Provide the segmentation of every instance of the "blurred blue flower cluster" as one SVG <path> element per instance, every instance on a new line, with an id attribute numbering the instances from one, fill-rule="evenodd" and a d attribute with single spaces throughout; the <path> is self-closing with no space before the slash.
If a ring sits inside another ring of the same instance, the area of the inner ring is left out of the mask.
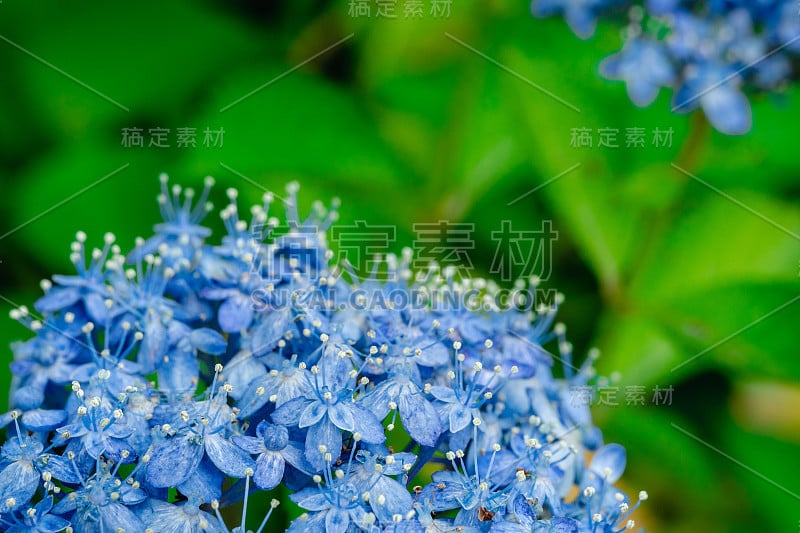
<path id="1" fill-rule="evenodd" d="M 0 523 L 6 532 L 142 533 L 243 532 L 254 522 L 257 533 L 282 527 L 268 524 L 279 500 L 264 508 L 247 504 L 253 493 L 283 486 L 304 512 L 289 525 L 289 532 L 510 532 L 611 533 L 636 527 L 630 515 L 648 495 L 642 491 L 634 501 L 615 485 L 626 465 L 626 452 L 619 444 L 604 444 L 586 405 L 569 398 L 573 388 L 593 384 L 595 352 L 574 368 L 571 347 L 551 305 L 527 311 L 493 305 L 494 284 L 478 279 L 456 279 L 448 268 L 412 273 L 410 253 L 386 257 L 367 280 L 347 274 L 348 264 L 335 264 L 324 235 L 336 218 L 336 208 L 315 204 L 308 218 L 298 216 L 296 183 L 287 187 L 284 222 L 269 214 L 275 199 L 269 193 L 241 219 L 235 190 L 228 189 L 229 204 L 220 212 L 227 232 L 218 245 L 205 242 L 212 232 L 200 224 L 209 211 L 210 178 L 198 197 L 163 178 L 159 201 L 164 219 L 149 240 L 139 239 L 133 251 L 124 256 L 109 233 L 100 248 L 89 249 L 83 232 L 71 246 L 76 274 L 42 281 L 43 294 L 33 312 L 22 306 L 10 313 L 34 335 L 13 347 L 11 410 L 0 417 L 7 434 L 0 453 Z M 447 306 L 433 297 L 415 306 L 394 296 L 414 291 L 417 295 L 444 291 L 455 296 Z M 460 298 L 469 289 L 480 291 L 483 306 L 464 307 Z M 554 357 L 541 346 L 551 341 L 559 347 Z"/>
<path id="2" fill-rule="evenodd" d="M 797 74 L 794 67 L 800 54 L 800 10 L 795 0 L 715 0 L 700 2 L 680 0 L 647 0 L 643 3 L 617 0 L 533 0 L 532 9 L 535 16 L 545 17 L 561 14 L 578 37 L 587 38 L 593 34 L 599 17 L 608 17 L 627 22 L 623 50 L 603 60 L 599 69 L 604 77 L 625 82 L 630 99 L 638 106 L 647 106 L 654 101 L 663 86 L 674 90 L 672 111 L 685 113 L 700 107 L 715 129 L 727 134 L 741 134 L 749 131 L 752 121 L 750 106 L 744 91 L 778 91 Z"/>

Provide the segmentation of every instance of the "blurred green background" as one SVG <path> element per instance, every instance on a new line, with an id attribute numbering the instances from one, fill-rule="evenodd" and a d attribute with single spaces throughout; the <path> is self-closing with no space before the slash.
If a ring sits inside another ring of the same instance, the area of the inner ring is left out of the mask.
<path id="1" fill-rule="evenodd" d="M 453 2 L 448 16 L 431 14 L 432 0 L 424 0 L 422 18 L 405 18 L 404 0 L 398 1 L 395 19 L 378 18 L 374 2 L 369 16 L 351 16 L 349 0 L 274 2 L 30 2 L 3 0 L 0 4 L 0 294 L 3 311 L 36 300 L 40 278 L 69 271 L 69 243 L 80 228 L 96 243 L 111 230 L 125 249 L 157 222 L 157 175 L 166 171 L 174 181 L 199 188 L 204 175 L 216 177 L 215 202 L 224 204 L 224 187 L 238 187 L 243 201 L 258 201 L 264 187 L 280 193 L 291 179 L 301 182 L 301 203 L 340 197 L 342 221 L 397 225 L 396 249 L 414 244 L 413 223 L 445 220 L 475 224 L 475 248 L 469 252 L 477 273 L 488 275 L 496 245 L 490 234 L 506 219 L 519 229 L 537 230 L 548 219 L 559 234 L 552 253 L 553 273 L 545 285 L 568 296 L 560 315 L 579 354 L 597 345 L 601 373 L 620 372 L 617 406 L 598 406 L 594 413 L 608 440 L 625 444 L 629 459 L 623 486 L 629 491 L 648 490 L 651 498 L 636 517 L 650 531 L 689 532 L 797 531 L 800 526 L 800 359 L 797 352 L 800 184 L 796 141 L 800 136 L 800 95 L 793 89 L 777 97 L 753 97 L 754 128 L 747 136 L 733 138 L 711 131 L 701 116 L 673 116 L 666 91 L 649 109 L 637 109 L 628 101 L 623 84 L 602 80 L 595 70 L 600 59 L 619 48 L 622 36 L 602 24 L 595 39 L 579 42 L 561 20 L 533 20 L 526 1 Z M 28 332 L 8 319 L 0 327 L 3 358 L 10 359 L 9 343 Z M 626 405 L 625 392 L 632 385 L 647 389 L 646 406 Z M 123 146 L 124 128 L 142 128 L 144 148 Z M 673 387 L 672 405 L 656 405 L 651 396 L 654 387 Z M 589 128 L 594 146 L 577 148 L 570 141 L 577 128 Z M 178 128 L 196 128 L 196 147 L 177 146 Z M 643 147 L 625 147 L 629 127 L 645 130 Z M 601 128 L 617 129 L 617 148 L 599 145 Z M 224 130 L 221 146 L 204 146 L 204 129 Z M 169 129 L 165 149 L 150 145 L 152 128 Z M 654 146 L 655 129 L 673 131 L 672 146 Z M 702 354 L 673 372 L 675 365 Z"/>

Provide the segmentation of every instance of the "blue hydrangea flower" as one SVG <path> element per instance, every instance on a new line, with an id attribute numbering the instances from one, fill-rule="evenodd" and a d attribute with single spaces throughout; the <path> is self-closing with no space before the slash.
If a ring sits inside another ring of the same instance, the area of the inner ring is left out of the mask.
<path id="1" fill-rule="evenodd" d="M 164 531 L 186 533 L 227 533 L 227 528 L 213 515 L 200 509 L 199 504 L 202 502 L 192 499 L 176 505 L 163 501 L 153 500 L 148 502 L 147 509 L 143 513 L 143 521 L 148 528 L 153 531 Z"/>
<path id="2" fill-rule="evenodd" d="M 538 17 L 547 17 L 555 15 L 562 15 L 575 34 L 584 39 L 590 37 L 595 31 L 598 17 L 601 12 L 608 9 L 609 5 L 615 3 L 602 0 L 540 0 L 532 3 L 532 13 Z"/>
<path id="3" fill-rule="evenodd" d="M 452 268 L 413 272 L 411 251 L 389 256 L 363 281 L 348 264 L 337 264 L 323 234 L 336 219 L 336 202 L 329 210 L 318 203 L 305 219 L 297 211 L 297 184 L 289 184 L 285 201 L 288 232 L 276 231 L 281 224 L 268 213 L 275 199 L 268 194 L 252 209 L 249 223 L 239 216 L 237 192 L 231 189 L 222 216 L 227 232 L 218 243 L 208 242 L 212 233 L 200 223 L 209 210 L 210 179 L 199 197 L 163 178 L 159 201 L 165 220 L 149 239 L 138 239 L 134 250 L 124 255 L 110 235 L 85 265 L 85 236 L 80 233 L 72 252 L 78 275 L 41 283 L 46 295 L 36 304 L 37 317 L 23 306 L 10 315 L 31 332 L 31 339 L 13 345 L 11 410 L 0 417 L 7 434 L 0 450 L 0 524 L 7 531 L 33 533 L 69 530 L 79 533 L 162 531 L 168 533 L 261 533 L 281 529 L 270 522 L 277 499 L 248 523 L 251 493 L 283 487 L 305 512 L 287 525 L 290 533 L 433 532 L 455 529 L 468 533 L 548 532 L 615 533 L 629 526 L 637 502 L 615 487 L 625 467 L 625 449 L 616 444 L 604 444 L 587 407 L 571 405 L 569 390 L 593 383 L 593 352 L 576 368 L 563 325 L 553 324 L 556 308 L 529 310 L 491 303 L 498 286 L 483 280 L 457 279 Z M 626 51 L 617 72 L 627 79 L 637 61 L 649 62 L 649 51 Z M 648 87 L 634 89 L 645 100 L 667 79 L 655 64 Z M 702 106 L 711 117 L 724 104 L 705 96 L 681 101 Z M 572 21 L 586 29 L 599 4 L 588 4 Z M 239 524 L 230 528 L 221 509 L 241 502 Z M 685 81 L 703 92 L 725 72 Z M 482 306 L 466 306 L 465 291 L 483 291 Z M 555 377 L 549 343 L 556 344 L 563 377 Z M 585 451 L 598 450 L 587 467 Z"/>
<path id="4" fill-rule="evenodd" d="M 686 112 L 701 106 L 710 123 L 722 133 L 737 134 L 745 133 L 751 128 L 751 116 L 749 102 L 745 96 L 740 90 L 741 80 L 737 72 L 723 65 L 705 64 L 693 69 L 688 69 L 684 83 L 675 95 L 674 102 L 675 109 L 681 112 Z"/>
<path id="5" fill-rule="evenodd" d="M 142 521 L 132 507 L 146 500 L 147 496 L 144 491 L 122 482 L 108 464 L 98 461 L 97 472 L 86 479 L 69 496 L 63 498 L 53 507 L 52 512 L 59 515 L 67 515 L 75 532 L 126 531 L 143 531 L 145 527 Z"/>
<path id="6" fill-rule="evenodd" d="M 266 421 L 261 421 L 257 426 L 256 437 L 242 436 L 236 436 L 232 439 L 235 444 L 250 454 L 257 454 L 256 463 L 253 479 L 256 486 L 264 490 L 269 490 L 279 485 L 283 479 L 287 464 L 307 474 L 316 471 L 305 458 L 301 445 L 290 441 L 288 429 L 283 426 L 270 424 Z"/>
<path id="7" fill-rule="evenodd" d="M 605 59 L 600 66 L 600 72 L 607 78 L 626 82 L 628 94 L 631 99 L 637 106 L 644 107 L 650 105 L 656 98 L 661 87 L 671 86 L 675 78 L 673 67 L 663 48 L 658 43 L 642 38 L 628 40 L 620 52 Z"/>
<path id="8" fill-rule="evenodd" d="M 642 7 L 638 2 L 614 0 L 533 0 L 533 13 L 538 16 L 562 15 L 578 37 L 586 38 L 593 33 L 598 18 L 608 17 L 619 21 L 618 12 L 628 11 L 630 21 L 624 33 L 627 37 L 621 51 L 601 62 L 600 73 L 607 78 L 625 81 L 630 98 L 637 106 L 648 106 L 655 100 L 660 87 L 672 88 L 675 95 L 672 111 L 687 112 L 700 107 L 713 127 L 726 134 L 737 135 L 749 131 L 753 119 L 746 94 L 781 91 L 786 82 L 797 80 L 796 64 L 800 48 L 800 21 L 796 4 L 790 0 L 769 0 L 757 2 L 690 2 L 683 0 L 647 0 Z"/>
<path id="9" fill-rule="evenodd" d="M 49 513 L 52 509 L 54 500 L 50 494 L 18 517 L 17 513 L 6 514 L 0 517 L 0 524 L 4 525 L 6 533 L 54 533 L 63 531 L 70 526 L 70 522 L 63 518 Z"/>
<path id="10" fill-rule="evenodd" d="M 385 441 L 384 431 L 376 416 L 353 401 L 353 392 L 347 388 L 334 392 L 318 378 L 320 372 L 316 366 L 311 368 L 315 383 L 305 397 L 294 399 L 284 404 L 272 414 L 272 419 L 277 423 L 288 426 L 296 426 L 301 429 L 308 428 L 305 443 L 305 458 L 317 469 L 323 468 L 325 451 L 319 451 L 322 449 L 334 452 L 342 448 L 342 431 L 359 434 L 365 442 L 379 444 Z M 327 462 L 335 460 L 338 456 L 331 455 Z"/>
<path id="11" fill-rule="evenodd" d="M 386 380 L 376 386 L 364 401 L 366 407 L 380 419 L 385 418 L 390 412 L 394 412 L 393 425 L 398 412 L 403 426 L 414 440 L 424 446 L 435 446 L 443 429 L 437 410 L 420 387 L 418 383 L 419 378 L 413 379 L 408 365 L 397 365 L 390 371 Z"/>
<path id="12" fill-rule="evenodd" d="M 231 426 L 231 421 L 236 417 L 226 402 L 226 387 L 222 385 L 220 394 L 215 394 L 213 385 L 211 398 L 203 401 L 188 402 L 171 423 L 164 423 L 154 430 L 155 434 L 152 451 L 147 462 L 147 481 L 155 487 L 169 487 L 176 486 L 190 479 L 196 472 L 205 456 L 222 472 L 228 476 L 240 478 L 245 476 L 246 471 L 255 469 L 255 463 L 247 453 L 233 443 L 229 437 L 234 430 Z"/>

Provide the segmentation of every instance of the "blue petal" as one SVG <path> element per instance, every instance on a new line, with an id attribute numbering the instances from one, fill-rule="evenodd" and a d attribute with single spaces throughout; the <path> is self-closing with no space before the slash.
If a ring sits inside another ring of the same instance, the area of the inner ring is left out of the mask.
<path id="1" fill-rule="evenodd" d="M 87 280 L 80 276 L 75 275 L 71 275 L 53 274 L 52 279 L 57 285 L 61 286 L 80 287 L 78 288 L 87 286 Z"/>
<path id="2" fill-rule="evenodd" d="M 466 492 L 462 477 L 457 473 L 450 471 L 442 471 L 434 474 L 433 478 L 433 482 L 425 486 L 423 490 L 423 497 L 432 503 L 433 510 L 438 511 L 445 511 L 462 507 L 458 500 L 464 496 Z"/>
<path id="3" fill-rule="evenodd" d="M 588 39 L 594 33 L 597 23 L 597 19 L 592 10 L 583 5 L 574 6 L 571 2 L 566 9 L 564 15 L 564 19 L 576 35 L 582 39 Z"/>
<path id="4" fill-rule="evenodd" d="M 286 331 L 290 328 L 291 320 L 288 312 L 276 312 L 272 313 L 262 313 L 262 319 L 253 329 L 252 335 L 251 348 L 254 355 L 261 355 L 272 350 L 277 342 L 281 339 Z"/>
<path id="5" fill-rule="evenodd" d="M 105 305 L 105 296 L 94 292 L 92 292 L 85 297 L 84 301 L 88 316 L 96 323 L 102 324 L 106 322 L 108 314 L 108 310 Z"/>
<path id="6" fill-rule="evenodd" d="M 251 454 L 258 454 L 263 453 L 266 449 L 263 439 L 247 436 L 232 436 L 232 442 L 243 450 Z"/>
<path id="7" fill-rule="evenodd" d="M 108 459 L 118 463 L 129 463 L 134 461 L 136 457 L 135 452 L 131 446 L 123 439 L 113 438 L 96 433 L 89 433 L 84 441 L 86 450 L 92 457 L 96 459 L 102 454 Z M 123 460 L 123 450 L 128 452 L 127 458 Z M 90 441 L 95 448 L 90 448 Z"/>
<path id="8" fill-rule="evenodd" d="M 352 407 L 356 422 L 355 431 L 361 434 L 362 439 L 365 443 L 378 444 L 385 442 L 386 438 L 382 424 L 372 413 L 359 407 Z"/>
<path id="9" fill-rule="evenodd" d="M 182 344 L 183 345 L 192 347 L 192 344 L 190 340 L 190 336 L 192 329 L 186 324 L 178 320 L 171 320 L 166 324 L 167 334 L 167 345 L 170 346 Z"/>
<path id="10" fill-rule="evenodd" d="M 65 483 L 78 484 L 83 480 L 83 476 L 77 471 L 69 459 L 57 455 L 45 454 L 41 456 L 38 464 L 40 471 L 51 473 L 53 478 Z"/>
<path id="11" fill-rule="evenodd" d="M 583 445 L 589 450 L 594 451 L 603 444 L 603 439 L 602 432 L 598 427 L 590 426 L 582 429 Z"/>
<path id="12" fill-rule="evenodd" d="M 70 525 L 69 521 L 57 516 L 48 514 L 40 517 L 36 526 L 37 527 L 36 531 L 40 533 L 57 533 L 62 531 Z"/>
<path id="13" fill-rule="evenodd" d="M 550 522 L 552 533 L 581 533 L 582 527 L 578 521 L 571 518 L 561 517 L 555 517 Z"/>
<path id="14" fill-rule="evenodd" d="M 100 531 L 118 531 L 120 530 L 125 532 L 144 531 L 145 527 L 139 518 L 129 509 L 123 505 L 115 502 L 111 502 L 105 505 L 97 507 L 101 517 L 102 522 L 105 527 Z M 77 527 L 75 531 L 80 531 Z"/>
<path id="15" fill-rule="evenodd" d="M 320 511 L 329 507 L 330 503 L 327 499 L 325 494 L 321 492 L 319 488 L 307 488 L 295 493 L 289 495 L 290 500 L 295 503 L 300 507 L 308 511 Z"/>
<path id="16" fill-rule="evenodd" d="M 204 298 L 212 300 L 224 300 L 238 293 L 238 290 L 234 288 L 209 288 L 201 290 L 200 295 Z M 208 265 L 207 261 L 205 264 Z M 202 264 L 201 267 L 202 270 Z"/>
<path id="17" fill-rule="evenodd" d="M 503 522 L 495 522 L 490 529 L 490 533 L 531 533 L 532 530 L 530 526 L 524 526 L 513 522 L 505 521 Z"/>
<path id="18" fill-rule="evenodd" d="M 257 459 L 255 473 L 253 480 L 258 487 L 263 490 L 269 490 L 279 485 L 283 477 L 285 466 L 285 461 L 281 454 L 277 452 L 264 452 Z"/>
<path id="19" fill-rule="evenodd" d="M 203 456 L 203 447 L 184 437 L 176 437 L 167 440 L 156 446 L 151 455 L 151 459 L 147 465 L 147 476 L 149 483 L 156 487 L 173 487 L 186 481 L 196 470 Z"/>
<path id="20" fill-rule="evenodd" d="M 512 504 L 514 517 L 521 523 L 529 528 L 531 528 L 536 520 L 536 514 L 534 510 L 526 497 L 521 494 L 514 498 Z"/>
<path id="21" fill-rule="evenodd" d="M 421 354 L 415 357 L 415 362 L 419 365 L 430 367 L 439 367 L 448 363 L 450 356 L 450 351 L 439 341 L 426 346 L 419 346 L 422 350 Z"/>
<path id="22" fill-rule="evenodd" d="M 55 430 L 65 422 L 67 418 L 66 411 L 59 409 L 52 410 L 38 409 L 28 411 L 23 414 L 22 421 L 25 427 L 34 432 L 42 432 Z"/>
<path id="23" fill-rule="evenodd" d="M 40 476 L 33 466 L 32 462 L 28 461 L 18 461 L 12 463 L 0 472 L 0 500 L 8 511 L 8 499 L 12 498 L 17 502 L 9 509 L 15 509 L 22 506 L 26 506 L 36 491 L 40 480 Z"/>
<path id="24" fill-rule="evenodd" d="M 147 254 L 154 254 L 158 250 L 160 243 L 161 245 L 165 240 L 164 234 L 156 234 L 145 241 L 142 245 L 137 247 L 130 251 L 126 258 L 127 262 L 132 263 L 137 263 L 143 260 Z"/>
<path id="25" fill-rule="evenodd" d="M 356 422 L 352 410 L 352 406 L 348 405 L 343 402 L 339 402 L 339 403 L 329 406 L 328 411 L 328 415 L 334 425 L 343 430 L 351 432 L 355 430 Z"/>
<path id="26" fill-rule="evenodd" d="M 649 105 L 655 100 L 658 95 L 659 90 L 659 86 L 646 79 L 640 79 L 635 78 L 627 80 L 627 92 L 632 102 L 639 107 L 645 107 Z"/>
<path id="27" fill-rule="evenodd" d="M 325 524 L 325 530 L 329 533 L 346 533 L 350 523 L 349 515 L 346 511 L 335 508 L 331 508 L 326 515 Z"/>
<path id="28" fill-rule="evenodd" d="M 496 485 L 506 484 L 512 481 L 516 473 L 516 469 L 519 465 L 519 459 L 517 455 L 507 450 L 502 450 L 495 455 L 487 453 L 478 457 L 479 470 L 484 476 L 488 471 L 488 466 L 492 463 L 491 479 Z"/>
<path id="29" fill-rule="evenodd" d="M 77 502 L 75 498 L 65 497 L 67 498 L 63 498 L 52 507 L 52 512 L 56 514 L 65 514 L 75 510 L 77 506 Z"/>
<path id="30" fill-rule="evenodd" d="M 158 369 L 158 384 L 160 389 L 164 391 L 170 391 L 174 393 L 189 392 L 193 392 L 197 386 L 199 375 L 199 362 L 193 353 L 181 350 L 176 350 L 169 353 L 167 361 L 162 363 Z"/>
<path id="31" fill-rule="evenodd" d="M 181 484 L 177 484 L 176 488 L 184 495 L 188 497 L 196 497 L 207 503 L 221 498 L 222 494 L 222 483 L 226 480 L 217 468 L 205 458 L 190 477 Z"/>
<path id="32" fill-rule="evenodd" d="M 261 421 L 257 427 L 257 435 L 263 439 L 264 446 L 268 449 L 274 451 L 278 451 L 284 449 L 289 443 L 289 434 L 288 429 L 284 426 L 271 424 L 265 421 Z"/>
<path id="33" fill-rule="evenodd" d="M 33 384 L 21 387 L 12 393 L 12 400 L 11 404 L 22 410 L 29 410 L 39 408 L 44 401 L 44 391 L 43 386 L 39 386 Z"/>
<path id="34" fill-rule="evenodd" d="M 81 293 L 79 289 L 75 287 L 53 287 L 48 293 L 35 302 L 34 306 L 36 310 L 43 313 L 58 311 L 67 308 L 73 304 L 81 297 Z"/>
<path id="35" fill-rule="evenodd" d="M 370 491 L 370 506 L 375 514 L 381 522 L 391 523 L 393 515 L 399 514 L 403 515 L 411 509 L 414 503 L 411 495 L 405 487 L 394 479 L 384 476 L 380 476 Z M 385 497 L 384 503 L 380 505 L 380 495 Z"/>
<path id="36" fill-rule="evenodd" d="M 398 396 L 397 403 L 403 424 L 411 437 L 420 444 L 426 446 L 434 446 L 442 431 L 442 426 L 435 408 L 420 392 L 407 392 Z"/>
<path id="37" fill-rule="evenodd" d="M 218 520 L 208 513 L 198 510 L 194 502 L 186 502 L 179 505 L 153 500 L 140 512 L 140 516 L 151 531 L 162 531 L 170 533 L 222 533 Z M 204 522 L 206 527 L 200 528 L 200 522 Z"/>
<path id="38" fill-rule="evenodd" d="M 44 514 L 49 513 L 53 506 L 54 501 L 52 495 L 48 495 L 39 502 L 34 507 L 36 511 L 40 516 Z"/>
<path id="39" fill-rule="evenodd" d="M 79 533 L 105 533 L 105 531 L 99 520 L 91 513 L 76 513 L 71 519 L 71 524 L 74 530 Z"/>
<path id="40" fill-rule="evenodd" d="M 252 393 L 249 391 L 251 384 L 257 383 L 256 388 L 263 383 L 267 373 L 263 363 L 257 359 L 253 357 L 251 352 L 245 351 L 241 351 L 226 364 L 224 369 L 225 381 L 232 385 L 233 390 L 229 395 L 237 400 Z"/>
<path id="41" fill-rule="evenodd" d="M 379 384 L 367 394 L 359 398 L 359 404 L 377 416 L 377 418 L 382 419 L 390 412 L 389 405 L 390 401 L 395 401 L 399 387 L 391 378 Z"/>
<path id="42" fill-rule="evenodd" d="M 59 362 L 49 368 L 48 377 L 51 382 L 61 385 L 64 385 L 76 379 L 73 375 L 77 367 L 63 362 Z M 125 363 L 129 368 L 136 365 L 132 362 L 126 361 Z M 118 368 L 122 368 L 123 363 L 120 363 Z"/>
<path id="43" fill-rule="evenodd" d="M 296 444 L 290 444 L 280 452 L 284 458 L 290 465 L 304 473 L 309 474 L 315 472 L 315 468 L 307 461 L 302 450 Z"/>
<path id="44" fill-rule="evenodd" d="M 616 80 L 623 79 L 623 67 L 625 63 L 622 52 L 618 52 L 603 59 L 600 63 L 598 69 L 601 75 L 609 79 Z"/>
<path id="45" fill-rule="evenodd" d="M 461 404 L 456 404 L 449 410 L 449 428 L 452 433 L 456 433 L 465 428 L 472 422 L 472 414 L 471 409 L 465 407 Z"/>
<path id="46" fill-rule="evenodd" d="M 559 515 L 562 514 L 561 501 L 553 483 L 548 476 L 541 476 L 536 478 L 532 494 L 533 498 L 543 505 L 547 504 L 551 507 L 553 514 Z"/>
<path id="47" fill-rule="evenodd" d="M 146 374 L 152 372 L 163 356 L 166 352 L 167 346 L 167 332 L 159 319 L 149 314 L 144 330 L 144 337 L 139 347 L 137 361 L 142 366 L 142 372 Z"/>
<path id="48" fill-rule="evenodd" d="M 535 0 L 531 5 L 531 11 L 534 16 L 542 18 L 553 16 L 561 12 L 563 8 L 563 4 L 562 1 L 556 0 Z"/>
<path id="49" fill-rule="evenodd" d="M 40 454 L 44 448 L 42 444 L 36 440 L 23 437 L 21 441 L 19 437 L 12 436 L 8 441 L 4 443 L 0 452 L 3 461 L 0 461 L 0 467 L 5 467 L 8 463 L 20 460 L 29 460 L 30 457 Z"/>
<path id="50" fill-rule="evenodd" d="M 572 425 L 583 427 L 588 427 L 591 423 L 591 413 L 588 402 L 575 401 L 574 390 L 563 388 L 559 393 L 560 403 L 559 407 L 564 416 L 564 420 Z"/>
<path id="51" fill-rule="evenodd" d="M 131 485 L 126 484 L 120 488 L 121 496 L 119 500 L 122 503 L 126 505 L 135 505 L 147 500 L 150 494 L 141 488 L 135 488 Z"/>
<path id="52" fill-rule="evenodd" d="M 403 474 L 407 471 L 404 469 L 404 465 L 412 465 L 416 462 L 417 458 L 416 454 L 405 452 L 391 454 L 394 460 L 394 464 L 385 464 L 383 467 L 383 474 L 391 476 Z"/>
<path id="53" fill-rule="evenodd" d="M 0 414 L 0 429 L 6 428 L 5 427 L 9 424 L 10 424 L 14 418 L 11 413 L 12 412 L 8 412 L 6 413 Z"/>
<path id="54" fill-rule="evenodd" d="M 346 341 L 356 342 L 363 336 L 363 318 L 354 311 L 342 311 L 336 314 L 336 319 L 341 328 L 339 332 Z"/>
<path id="55" fill-rule="evenodd" d="M 293 521 L 285 533 L 327 533 L 325 521 L 326 513 L 322 514 L 316 514 L 306 520 L 298 518 Z"/>
<path id="56" fill-rule="evenodd" d="M 225 474 L 232 477 L 245 477 L 245 472 L 248 468 L 254 470 L 255 468 L 255 463 L 247 453 L 228 440 L 223 438 L 218 434 L 214 434 L 205 437 L 205 446 L 206 452 L 213 463 Z"/>
<path id="57" fill-rule="evenodd" d="M 328 406 L 318 401 L 314 401 L 307 406 L 303 411 L 298 422 L 298 426 L 302 428 L 311 426 L 317 423 L 328 411 Z"/>
<path id="58" fill-rule="evenodd" d="M 614 483 L 619 479 L 624 471 L 626 464 L 626 452 L 623 446 L 613 443 L 604 446 L 597 451 L 590 462 L 589 469 L 596 473 L 599 477 L 603 478 L 609 483 Z"/>
<path id="59" fill-rule="evenodd" d="M 326 416 L 320 422 L 309 429 L 306 439 L 305 450 L 305 454 L 310 464 L 319 470 L 325 466 L 326 462 L 319 448 L 322 444 L 332 457 L 331 462 L 339 458 L 342 446 L 342 438 L 341 431 L 335 426 L 330 421 Z"/>
<path id="60" fill-rule="evenodd" d="M 237 406 L 240 410 L 240 417 L 244 419 L 249 417 L 258 411 L 269 402 L 269 395 L 265 390 L 259 391 L 260 386 L 265 388 L 266 380 L 262 379 L 254 379 L 247 387 L 238 400 Z M 296 423 L 289 425 L 296 425 Z"/>
<path id="61" fill-rule="evenodd" d="M 286 426 L 298 426 L 301 417 L 305 410 L 307 405 L 311 403 L 307 398 L 296 398 L 283 404 L 272 413 L 271 417 L 274 422 Z"/>
<path id="62" fill-rule="evenodd" d="M 216 331 L 209 328 L 200 328 L 192 331 L 189 336 L 189 340 L 193 347 L 199 350 L 212 355 L 219 355 L 224 353 L 227 348 L 227 343 L 224 337 Z"/>
<path id="63" fill-rule="evenodd" d="M 720 86 L 703 95 L 700 99 L 703 110 L 712 126 L 721 132 L 730 135 L 740 135 L 749 131 L 752 124 L 751 110 L 747 97 L 738 90 L 729 86 Z"/>
<path id="64" fill-rule="evenodd" d="M 367 509 L 360 505 L 358 506 L 348 508 L 348 512 L 350 521 L 354 526 L 358 526 L 358 529 L 364 528 L 368 530 L 370 528 L 367 524 Z M 403 533 L 425 533 L 421 531 L 416 531 L 405 526 L 403 529 Z M 392 529 L 396 529 L 397 526 L 393 526 Z M 471 533 L 470 531 L 465 533 Z"/>
<path id="65" fill-rule="evenodd" d="M 458 402 L 457 397 L 453 389 L 449 387 L 439 386 L 432 386 L 431 389 L 431 393 L 436 399 L 447 403 L 451 403 Z"/>
<path id="66" fill-rule="evenodd" d="M 680 113 L 687 113 L 697 108 L 700 104 L 698 94 L 693 85 L 691 84 L 683 83 L 674 94 L 672 104 L 673 111 Z"/>
<path id="67" fill-rule="evenodd" d="M 253 305 L 249 299 L 239 294 L 223 301 L 218 311 L 218 320 L 221 328 L 224 332 L 231 333 L 237 333 L 249 327 L 254 315 Z"/>
<path id="68" fill-rule="evenodd" d="M 647 0 L 646 4 L 648 11 L 649 11 L 656 15 L 665 15 L 675 10 L 678 5 L 680 0 Z"/>

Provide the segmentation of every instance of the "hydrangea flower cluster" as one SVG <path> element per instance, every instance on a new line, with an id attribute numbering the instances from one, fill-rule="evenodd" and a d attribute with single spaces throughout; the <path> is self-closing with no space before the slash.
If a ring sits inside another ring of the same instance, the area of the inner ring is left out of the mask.
<path id="1" fill-rule="evenodd" d="M 616 17 L 627 12 L 629 21 L 625 31 L 626 39 L 622 50 L 601 62 L 600 71 L 607 78 L 625 81 L 629 97 L 638 106 L 649 106 L 656 98 L 661 87 L 671 87 L 674 92 L 672 111 L 685 113 L 701 107 L 709 121 L 717 130 L 727 134 L 741 134 L 749 131 L 752 121 L 749 102 L 743 90 L 752 92 L 777 91 L 797 76 L 796 64 L 800 55 L 800 12 L 795 0 L 717 0 L 698 2 L 679 0 L 647 0 L 643 3 L 618 0 L 533 0 L 532 9 L 534 15 L 544 17 L 561 14 L 578 37 L 587 38 L 592 35 L 599 17 Z"/>
<path id="2" fill-rule="evenodd" d="M 291 533 L 419 532 L 564 533 L 612 533 L 636 527 L 630 515 L 647 496 L 642 491 L 635 502 L 615 485 L 627 462 L 623 446 L 604 443 L 586 405 L 570 401 L 570 388 L 593 383 L 595 352 L 576 368 L 563 325 L 554 324 L 555 309 L 544 305 L 534 311 L 494 305 L 495 285 L 479 279 L 458 280 L 448 268 L 412 273 L 410 253 L 386 257 L 366 280 L 348 273 L 347 263 L 336 264 L 324 237 L 337 212 L 318 203 L 306 219 L 298 216 L 296 183 L 288 186 L 285 204 L 287 232 L 280 234 L 269 193 L 241 219 L 236 190 L 228 189 L 229 204 L 220 212 L 227 232 L 218 245 L 206 242 L 212 232 L 200 224 L 212 207 L 207 202 L 212 181 L 208 178 L 201 194 L 171 186 L 164 175 L 158 199 L 164 219 L 150 239 L 140 239 L 126 256 L 108 233 L 101 248 L 88 249 L 86 235 L 79 232 L 70 256 L 77 273 L 42 281 L 43 294 L 33 312 L 22 306 L 10 314 L 34 335 L 13 345 L 11 411 L 0 416 L 7 435 L 0 451 L 0 528 L 13 533 L 76 532 L 259 533 L 281 527 L 267 524 L 280 501 L 256 510 L 250 495 L 283 486 L 302 512 L 286 529 Z M 431 295 L 440 290 L 452 295 L 480 294 L 481 306 L 443 305 L 440 298 L 398 300 L 397 295 Z M 552 340 L 559 347 L 556 357 L 542 347 Z"/>

